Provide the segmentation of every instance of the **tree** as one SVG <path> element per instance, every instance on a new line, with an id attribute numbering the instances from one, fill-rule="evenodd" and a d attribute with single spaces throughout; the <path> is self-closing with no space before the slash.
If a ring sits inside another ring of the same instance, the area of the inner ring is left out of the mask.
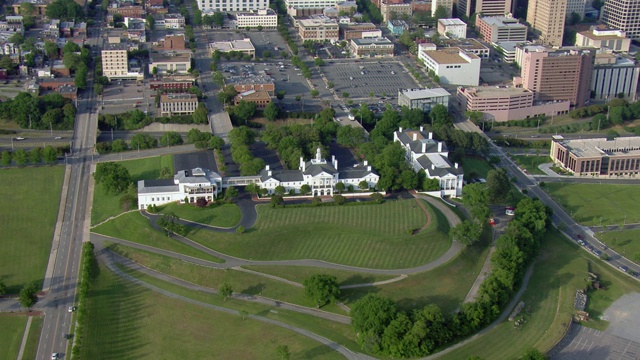
<path id="1" fill-rule="evenodd" d="M 466 246 L 471 245 L 479 240 L 482 233 L 483 228 L 481 223 L 467 220 L 465 220 L 452 228 L 451 227 L 450 233 L 454 240 L 458 241 L 462 244 Z"/>
<path id="2" fill-rule="evenodd" d="M 369 189 L 369 185 L 367 181 L 366 180 L 362 180 L 358 185 L 359 189 L 364 191 Z"/>
<path id="3" fill-rule="evenodd" d="M 59 49 L 56 43 L 51 41 L 46 40 L 44 45 L 45 53 L 49 59 L 57 59 L 59 54 Z"/>
<path id="4" fill-rule="evenodd" d="M 27 164 L 28 162 L 28 155 L 24 149 L 17 149 L 13 154 L 13 160 L 18 166 L 22 166 Z"/>
<path id="5" fill-rule="evenodd" d="M 50 165 L 53 164 L 57 161 L 57 155 L 56 151 L 53 147 L 49 145 L 44 148 L 43 153 L 44 162 Z"/>
<path id="6" fill-rule="evenodd" d="M 495 170 L 493 169 L 488 172 L 486 181 L 486 185 L 488 190 L 489 200 L 492 202 L 500 202 L 505 200 L 511 188 L 509 179 L 507 173 L 503 169 L 499 169 Z"/>
<path id="7" fill-rule="evenodd" d="M 231 85 L 226 85 L 218 95 L 218 99 L 221 103 L 225 104 L 227 103 L 231 103 L 234 97 L 238 94 L 234 87 Z"/>
<path id="8" fill-rule="evenodd" d="M 317 57 L 316 59 L 315 57 L 314 64 L 315 66 L 319 67 L 324 65 L 324 62 L 322 58 Z"/>
<path id="9" fill-rule="evenodd" d="M 47 5 L 45 13 L 48 18 L 55 19 L 66 20 L 80 20 L 84 18 L 84 13 L 83 8 L 72 0 L 55 0 Z"/>
<path id="10" fill-rule="evenodd" d="M 303 184 L 300 189 L 300 192 L 305 195 L 309 194 L 311 191 L 311 187 L 309 185 L 305 184 Z"/>
<path id="11" fill-rule="evenodd" d="M 335 186 L 336 190 L 340 193 L 344 191 L 345 189 L 345 184 L 342 182 L 337 182 Z"/>
<path id="12" fill-rule="evenodd" d="M 284 186 L 280 185 L 279 185 L 275 187 L 274 192 L 275 194 L 280 196 L 284 196 L 286 192 L 286 188 Z"/>
<path id="13" fill-rule="evenodd" d="M 229 201 L 233 199 L 239 195 L 239 191 L 234 187 L 232 186 L 230 186 L 226 188 L 224 198 Z"/>
<path id="14" fill-rule="evenodd" d="M 277 90 L 276 97 L 279 101 L 282 101 L 284 98 L 286 94 L 286 91 L 282 90 L 278 91 Z"/>
<path id="15" fill-rule="evenodd" d="M 524 353 L 523 356 L 518 358 L 520 360 L 545 360 L 549 358 L 546 355 L 542 353 L 538 350 L 534 348 L 533 348 Z"/>
<path id="16" fill-rule="evenodd" d="M 155 26 L 155 18 L 150 14 L 148 14 L 145 19 L 148 27 L 151 30 L 153 30 Z"/>
<path id="17" fill-rule="evenodd" d="M 33 148 L 29 153 L 29 162 L 32 164 L 37 164 L 41 162 L 43 156 L 43 152 L 42 148 L 37 147 L 39 148 Z"/>
<path id="18" fill-rule="evenodd" d="M 164 133 L 160 139 L 160 145 L 163 146 L 172 146 L 179 145 L 183 144 L 183 140 L 180 134 L 176 132 L 172 131 L 171 131 Z"/>
<path id="19" fill-rule="evenodd" d="M 85 89 L 87 85 L 87 78 L 88 70 L 87 66 L 83 63 L 79 63 L 76 70 L 75 75 L 74 83 L 78 89 Z"/>
<path id="20" fill-rule="evenodd" d="M 263 114 L 267 120 L 271 121 L 275 121 L 277 119 L 278 115 L 278 107 L 272 102 L 270 102 L 265 108 L 263 111 Z"/>
<path id="21" fill-rule="evenodd" d="M 370 293 L 365 296 L 353 304 L 350 312 L 351 318 L 351 323 L 358 337 L 358 342 L 366 348 L 370 350 L 377 350 L 380 344 L 380 339 L 386 328 L 396 316 L 397 308 L 395 303 L 390 299 L 386 298 Z"/>
<path id="22" fill-rule="evenodd" d="M 119 153 L 127 150 L 128 148 L 128 146 L 126 142 L 122 139 L 115 139 L 111 144 L 111 152 Z"/>
<path id="23" fill-rule="evenodd" d="M 107 162 L 105 163 L 99 163 L 94 174 L 94 178 L 97 184 L 102 184 L 108 192 L 120 193 L 126 189 L 131 182 L 131 177 L 127 169 L 120 164 L 112 162 Z"/>
<path id="24" fill-rule="evenodd" d="M 102 95 L 102 94 L 104 90 L 104 85 L 98 83 L 94 83 L 94 92 L 98 95 Z"/>
<path id="25" fill-rule="evenodd" d="M 22 288 L 19 294 L 19 301 L 22 307 L 26 308 L 30 311 L 37 301 L 37 286 L 34 282 Z"/>
<path id="26" fill-rule="evenodd" d="M 220 286 L 218 290 L 219 294 L 219 295 L 223 297 L 224 301 L 233 294 L 233 290 L 231 285 L 230 283 L 225 281 Z"/>
<path id="27" fill-rule="evenodd" d="M 491 212 L 488 206 L 489 197 L 486 185 L 481 183 L 474 183 L 463 187 L 463 202 L 476 221 L 483 223 L 489 218 Z"/>
<path id="28" fill-rule="evenodd" d="M 22 45 L 25 41 L 25 37 L 20 33 L 15 33 L 9 37 L 7 41 L 16 45 Z"/>
<path id="29" fill-rule="evenodd" d="M 2 280 L 1 278 L 0 281 L 0 296 L 6 294 L 7 290 L 6 286 Z"/>
<path id="30" fill-rule="evenodd" d="M 193 112 L 192 117 L 194 123 L 197 124 L 207 124 L 208 122 L 208 111 L 204 102 L 200 102 L 198 105 L 197 109 Z"/>
<path id="31" fill-rule="evenodd" d="M 340 294 L 339 284 L 335 276 L 323 274 L 317 274 L 312 276 L 304 281 L 305 292 L 306 296 L 313 300 L 318 308 L 319 308 L 329 303 L 337 300 Z"/>
<path id="32" fill-rule="evenodd" d="M 230 112 L 237 121 L 238 124 L 244 124 L 255 115 L 256 109 L 256 104 L 252 102 L 241 100 L 238 105 L 234 106 Z"/>
<path id="33" fill-rule="evenodd" d="M 288 346 L 286 345 L 279 345 L 276 350 L 277 354 L 277 355 L 280 359 L 281 360 L 289 360 L 290 358 L 290 351 Z"/>
<path id="34" fill-rule="evenodd" d="M 436 9 L 436 10 L 433 17 L 436 21 L 440 19 L 446 18 L 448 17 L 448 13 L 447 9 L 443 6 L 439 5 Z"/>
<path id="35" fill-rule="evenodd" d="M 211 136 L 208 143 L 208 148 L 213 149 L 219 150 L 220 148 L 221 150 L 224 145 L 224 141 L 221 137 L 217 136 Z"/>
<path id="36" fill-rule="evenodd" d="M 317 98 L 319 96 L 320 92 L 316 89 L 312 89 L 310 92 L 310 94 L 313 98 Z"/>
<path id="37" fill-rule="evenodd" d="M 170 168 L 166 166 L 163 166 L 160 170 L 160 176 L 159 174 L 160 179 L 169 179 L 173 178 L 173 174 Z"/>
<path id="38" fill-rule="evenodd" d="M 131 149 L 149 149 L 157 147 L 157 140 L 148 134 L 139 133 L 134 135 L 131 139 Z"/>
<path id="39" fill-rule="evenodd" d="M 348 98 L 350 95 L 349 93 L 345 91 L 346 92 L 342 92 L 341 96 L 344 98 Z"/>
<path id="40" fill-rule="evenodd" d="M 2 152 L 2 154 L 0 158 L 0 162 L 2 166 L 7 166 L 11 165 L 12 161 L 12 153 L 7 150 L 6 150 Z"/>
<path id="41" fill-rule="evenodd" d="M 280 195 L 273 195 L 271 198 L 270 203 L 271 207 L 273 207 L 280 206 L 284 204 L 284 200 L 282 196 Z"/>
<path id="42" fill-rule="evenodd" d="M 337 143 L 343 146 L 353 149 L 359 145 L 365 142 L 366 138 L 364 128 L 360 127 L 342 126 L 338 128 L 336 135 L 336 139 Z"/>
<path id="43" fill-rule="evenodd" d="M 329 81 L 328 83 L 327 81 L 327 87 L 330 89 L 334 88 L 335 84 L 334 86 L 334 83 Z"/>

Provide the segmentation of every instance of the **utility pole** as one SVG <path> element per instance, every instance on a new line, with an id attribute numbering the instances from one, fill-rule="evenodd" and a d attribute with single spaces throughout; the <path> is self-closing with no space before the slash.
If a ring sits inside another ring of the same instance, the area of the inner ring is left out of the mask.
<path id="1" fill-rule="evenodd" d="M 51 136 L 53 136 L 52 129 L 52 123 L 50 120 L 50 132 Z"/>

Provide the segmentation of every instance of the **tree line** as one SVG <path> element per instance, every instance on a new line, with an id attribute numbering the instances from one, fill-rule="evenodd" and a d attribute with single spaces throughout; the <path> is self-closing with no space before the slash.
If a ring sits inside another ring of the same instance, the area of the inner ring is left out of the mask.
<path id="1" fill-rule="evenodd" d="M 241 126 L 231 130 L 228 135 L 229 140 L 231 147 L 232 160 L 240 167 L 241 176 L 256 175 L 264 168 L 266 164 L 264 160 L 260 158 L 256 158 L 250 150 L 250 146 L 254 144 L 256 135 L 254 131 L 245 126 Z"/>
<path id="2" fill-rule="evenodd" d="M 357 335 L 357 341 L 366 350 L 379 355 L 404 358 L 425 356 L 433 353 L 476 332 L 496 319 L 521 284 L 526 269 L 535 257 L 550 220 L 551 210 L 538 200 L 525 198 L 516 205 L 515 217 L 506 228 L 505 234 L 497 238 L 495 246 L 496 250 L 491 259 L 492 272 L 482 283 L 474 302 L 463 304 L 461 309 L 450 315 L 445 313 L 436 304 L 431 304 L 421 309 L 416 309 L 409 313 L 399 310 L 397 305 L 393 300 L 374 294 L 368 294 L 353 305 L 350 313 L 353 327 Z"/>
<path id="3" fill-rule="evenodd" d="M 51 146 L 47 146 L 43 148 L 40 147 L 34 148 L 28 151 L 20 148 L 12 152 L 8 150 L 4 150 L 0 155 L 0 165 L 5 166 L 17 165 L 17 166 L 46 164 L 51 165 L 55 164 L 60 156 L 63 156 L 65 151 L 68 151 L 68 147 L 55 148 Z"/>
<path id="4" fill-rule="evenodd" d="M 48 94 L 41 96 L 35 96 L 26 92 L 21 92 L 15 98 L 6 100 L 0 104 L 0 118 L 9 121 L 14 121 L 22 128 L 27 129 L 50 130 L 72 130 L 74 125 L 76 109 L 72 104 L 70 99 L 65 98 L 56 93 Z"/>

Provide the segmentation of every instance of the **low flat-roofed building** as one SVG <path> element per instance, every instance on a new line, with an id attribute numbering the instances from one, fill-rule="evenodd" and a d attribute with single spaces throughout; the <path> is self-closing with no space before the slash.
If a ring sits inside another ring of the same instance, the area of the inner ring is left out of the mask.
<path id="1" fill-rule="evenodd" d="M 339 25 L 335 20 L 326 17 L 322 18 L 315 18 L 298 20 L 298 28 L 299 34 L 302 40 L 306 40 L 323 41 L 327 40 L 335 42 L 339 40 Z"/>
<path id="2" fill-rule="evenodd" d="M 393 42 L 386 38 L 367 38 L 363 39 L 351 39 L 350 44 L 350 49 L 353 54 L 358 57 L 393 57 L 395 48 Z"/>
<path id="3" fill-rule="evenodd" d="M 590 30 L 578 32 L 576 35 L 575 45 L 583 47 L 592 47 L 609 50 L 617 52 L 628 52 L 631 44 L 631 39 L 626 36 L 626 32 L 621 30 L 609 29 L 604 26 L 592 26 Z"/>
<path id="4" fill-rule="evenodd" d="M 489 58 L 490 49 L 482 43 L 476 39 L 470 39 L 446 39 L 442 41 L 446 47 L 454 47 L 459 48 L 467 53 L 473 54 L 481 58 Z"/>
<path id="5" fill-rule="evenodd" d="M 579 176 L 604 177 L 637 177 L 640 171 L 640 137 L 624 137 L 611 140 L 604 138 L 591 139 L 555 140 L 551 142 L 550 156 L 555 164 L 572 173 Z"/>
<path id="6" fill-rule="evenodd" d="M 56 90 L 60 87 L 67 85 L 75 85 L 75 80 L 71 77 L 57 77 L 53 78 L 49 77 L 38 78 L 37 82 L 43 90 Z"/>
<path id="7" fill-rule="evenodd" d="M 456 97 L 457 104 L 462 112 L 469 111 L 478 111 L 486 114 L 485 118 L 497 121 L 519 120 L 539 116 L 553 116 L 568 113 L 570 109 L 570 101 L 564 101 L 538 102 L 534 101 L 535 95 L 532 91 L 517 87 L 497 86 L 485 86 L 483 87 L 458 87 Z"/>
<path id="8" fill-rule="evenodd" d="M 342 11 L 348 13 L 357 11 L 357 5 L 356 1 L 343 1 L 345 2 L 340 2 L 335 5 L 338 11 Z"/>
<path id="9" fill-rule="evenodd" d="M 339 29 L 340 37 L 344 40 L 348 41 L 352 39 L 358 39 L 366 37 L 362 34 L 374 32 L 379 33 L 379 36 L 375 36 L 381 38 L 382 34 L 381 30 L 377 29 L 376 25 L 372 23 L 361 23 L 357 24 L 341 25 Z"/>
<path id="10" fill-rule="evenodd" d="M 164 76 L 159 79 L 151 79 L 149 82 L 149 88 L 152 90 L 168 90 L 173 91 L 186 92 L 195 85 L 195 78 L 189 75 L 190 76 Z"/>
<path id="11" fill-rule="evenodd" d="M 216 50 L 217 50 L 223 53 L 233 52 L 233 51 L 248 55 L 253 59 L 255 58 L 255 48 L 250 39 L 246 37 L 245 39 L 239 40 L 225 41 L 210 43 L 208 47 L 212 55 Z"/>
<path id="12" fill-rule="evenodd" d="M 398 36 L 403 34 L 405 30 L 409 30 L 409 26 L 406 21 L 402 20 L 388 20 L 387 24 L 387 28 L 390 30 L 393 35 Z"/>
<path id="13" fill-rule="evenodd" d="M 57 91 L 61 96 L 72 100 L 76 100 L 77 98 L 77 94 L 78 88 L 74 85 L 65 85 L 58 87 Z"/>
<path id="14" fill-rule="evenodd" d="M 183 93 L 177 94 L 168 94 L 162 94 L 160 100 L 161 116 L 184 115 L 188 115 L 193 113 L 197 108 L 198 104 L 198 100 L 196 94 L 187 94 Z"/>
<path id="15" fill-rule="evenodd" d="M 449 103 L 449 99 L 451 95 L 449 92 L 442 88 L 426 88 L 422 89 L 413 89 L 399 90 L 398 95 L 398 106 L 406 106 L 412 109 L 419 109 L 423 111 L 428 112 L 436 105 L 440 104 L 448 108 Z"/>
<path id="16" fill-rule="evenodd" d="M 183 15 L 179 14 L 171 13 L 173 14 L 166 14 L 163 16 L 164 22 L 164 28 L 167 29 L 184 29 L 185 25 L 186 25 L 186 21 Z"/>
<path id="17" fill-rule="evenodd" d="M 256 108 L 259 110 L 263 110 L 268 104 L 272 102 L 271 96 L 265 91 L 261 90 L 255 91 L 257 90 L 250 90 L 238 94 L 234 99 L 234 105 L 237 105 L 242 101 L 250 102 L 256 104 Z"/>
<path id="18" fill-rule="evenodd" d="M 153 69 L 156 68 L 158 74 L 162 75 L 167 74 L 187 74 L 191 67 L 191 53 L 151 53 L 148 67 L 149 73 L 153 73 Z"/>
<path id="19" fill-rule="evenodd" d="M 613 99 L 621 95 L 625 100 L 632 101 L 636 101 L 636 94 L 640 73 L 640 64 L 633 58 L 624 54 L 598 53 L 595 57 L 592 80 L 591 81 L 591 98 L 597 100 L 602 100 Z"/>
<path id="20" fill-rule="evenodd" d="M 479 82 L 481 61 L 479 57 L 471 53 L 467 53 L 459 48 L 451 47 L 453 48 L 445 48 L 437 50 L 423 50 L 418 52 L 419 59 L 423 61 L 427 69 L 433 71 L 439 78 L 441 83 L 445 84 L 478 86 Z"/>
<path id="21" fill-rule="evenodd" d="M 476 19 L 476 25 L 484 40 L 491 43 L 506 42 L 524 42 L 527 38 L 527 26 L 518 22 L 519 20 L 509 16 L 486 16 L 478 15 Z"/>
<path id="22" fill-rule="evenodd" d="M 505 41 L 507 42 L 498 42 L 494 45 L 499 48 L 500 52 L 502 52 L 502 60 L 507 63 L 512 63 L 516 61 L 516 48 L 524 43 L 522 42 Z"/>
<path id="23" fill-rule="evenodd" d="M 271 9 L 262 9 L 260 10 L 254 10 L 246 12 L 238 12 L 235 14 L 236 20 L 236 24 L 237 28 L 242 29 L 249 28 L 254 29 L 260 26 L 265 29 L 275 29 L 277 26 L 277 14 Z"/>
<path id="24" fill-rule="evenodd" d="M 233 76 L 225 79 L 225 85 L 233 85 L 235 90 L 239 93 L 245 92 L 250 90 L 261 91 L 265 91 L 271 96 L 275 96 L 275 84 L 272 78 L 268 76 L 253 76 L 249 77 L 239 76 Z"/>
<path id="25" fill-rule="evenodd" d="M 439 34 L 455 39 L 465 39 L 467 31 L 467 24 L 461 20 L 457 18 L 452 18 L 448 19 L 438 19 L 437 30 Z"/>

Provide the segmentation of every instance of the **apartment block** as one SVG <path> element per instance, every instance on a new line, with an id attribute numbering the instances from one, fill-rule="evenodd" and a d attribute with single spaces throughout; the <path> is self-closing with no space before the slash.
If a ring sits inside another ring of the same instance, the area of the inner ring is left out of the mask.
<path id="1" fill-rule="evenodd" d="M 487 16 L 477 15 L 476 22 L 476 26 L 485 41 L 493 43 L 504 42 L 522 42 L 526 41 L 527 35 L 527 29 L 526 25 L 520 24 L 518 20 L 512 17 L 500 16 Z"/>
<path id="2" fill-rule="evenodd" d="M 162 94 L 160 100 L 161 116 L 184 115 L 188 115 L 193 113 L 197 108 L 198 104 L 198 100 L 196 94 Z"/>
<path id="3" fill-rule="evenodd" d="M 625 55 L 619 54 L 602 53 L 596 54 L 591 85 L 591 91 L 595 100 L 602 100 L 613 99 L 620 96 L 629 101 L 635 101 L 638 84 L 638 80 L 640 76 L 640 65 L 635 59 Z"/>
<path id="4" fill-rule="evenodd" d="M 110 79 L 109 80 L 126 77 L 128 73 L 128 66 L 127 49 L 125 44 L 110 44 L 107 48 L 102 50 L 101 54 L 103 75 Z"/>
<path id="5" fill-rule="evenodd" d="M 568 140 L 564 139 L 551 141 L 550 156 L 555 164 L 576 175 L 580 176 L 603 177 L 637 177 L 640 171 L 640 137 L 624 137 L 611 140 L 605 138 Z"/>
<path id="6" fill-rule="evenodd" d="M 535 31 L 533 32 L 539 39 L 543 45 L 557 46 L 561 46 L 563 37 L 566 16 L 567 0 L 529 0 L 527 15 L 527 21 Z"/>
<path id="7" fill-rule="evenodd" d="M 419 46 L 418 56 L 423 62 L 428 70 L 432 70 L 439 77 L 442 84 L 449 84 L 475 86 L 479 84 L 480 67 L 481 61 L 479 57 L 473 54 L 466 52 L 459 48 L 454 47 L 437 50 L 425 50 L 424 47 Z"/>
<path id="8" fill-rule="evenodd" d="M 483 87 L 458 87 L 456 96 L 457 106 L 463 111 L 478 111 L 484 113 L 486 119 L 491 119 L 499 122 L 504 121 L 525 119 L 537 116 L 553 116 L 566 113 L 570 110 L 570 101 L 564 101 L 540 102 L 535 101 L 535 94 L 531 91 L 523 88 L 502 86 L 497 87 L 489 86 Z"/>
<path id="9" fill-rule="evenodd" d="M 234 12 L 266 9 L 270 6 L 268 0 L 255 0 L 248 2 L 245 0 L 227 0 L 223 1 L 215 0 L 197 0 L 198 7 L 203 13 L 210 14 L 216 12 Z"/>
<path id="10" fill-rule="evenodd" d="M 576 33 L 576 41 L 574 45 L 584 47 L 596 47 L 594 48 L 609 50 L 617 52 L 628 52 L 631 44 L 631 39 L 627 37 L 625 32 L 621 30 L 609 29 L 602 26 L 594 26 L 589 30 Z"/>
<path id="11" fill-rule="evenodd" d="M 405 3 L 401 2 L 399 3 L 395 3 L 384 1 L 381 4 L 380 9 L 383 19 L 384 24 L 385 23 L 392 19 L 392 14 L 396 14 L 397 17 L 402 17 L 403 15 L 412 16 L 412 7 L 411 3 Z"/>
<path id="12" fill-rule="evenodd" d="M 260 26 L 266 29 L 275 29 L 277 26 L 277 14 L 271 9 L 261 9 L 259 10 L 250 11 L 246 12 L 240 12 L 236 13 L 236 27 L 242 29 L 249 27 L 254 29 Z"/>
<path id="13" fill-rule="evenodd" d="M 595 49 L 574 49 L 547 49 L 543 51 L 529 51 L 525 50 L 523 54 L 521 76 L 522 74 L 522 84 L 525 89 L 533 91 L 536 95 L 536 99 L 542 101 L 570 101 L 572 106 L 584 106 L 588 103 L 590 96 L 590 87 L 594 63 Z"/>
<path id="14" fill-rule="evenodd" d="M 640 1 L 632 0 L 606 0 L 601 10 L 601 21 L 610 28 L 615 29 L 619 29 L 626 32 L 627 36 L 633 40 L 640 40 Z"/>
<path id="15" fill-rule="evenodd" d="M 454 1 L 452 0 L 432 0 L 432 16 L 434 16 L 439 6 L 443 7 L 447 12 L 446 16 L 449 18 L 452 16 L 453 5 Z"/>
<path id="16" fill-rule="evenodd" d="M 440 35 L 444 35 L 456 39 L 465 39 L 467 32 L 467 24 L 461 20 L 457 18 L 453 18 L 449 19 L 438 19 L 437 30 Z"/>
<path id="17" fill-rule="evenodd" d="M 298 21 L 298 26 L 299 34 L 302 40 L 306 40 L 323 41 L 327 40 L 332 41 L 339 41 L 339 25 L 335 20 L 327 18 L 323 19 L 317 18 L 312 19 L 303 19 Z"/>

